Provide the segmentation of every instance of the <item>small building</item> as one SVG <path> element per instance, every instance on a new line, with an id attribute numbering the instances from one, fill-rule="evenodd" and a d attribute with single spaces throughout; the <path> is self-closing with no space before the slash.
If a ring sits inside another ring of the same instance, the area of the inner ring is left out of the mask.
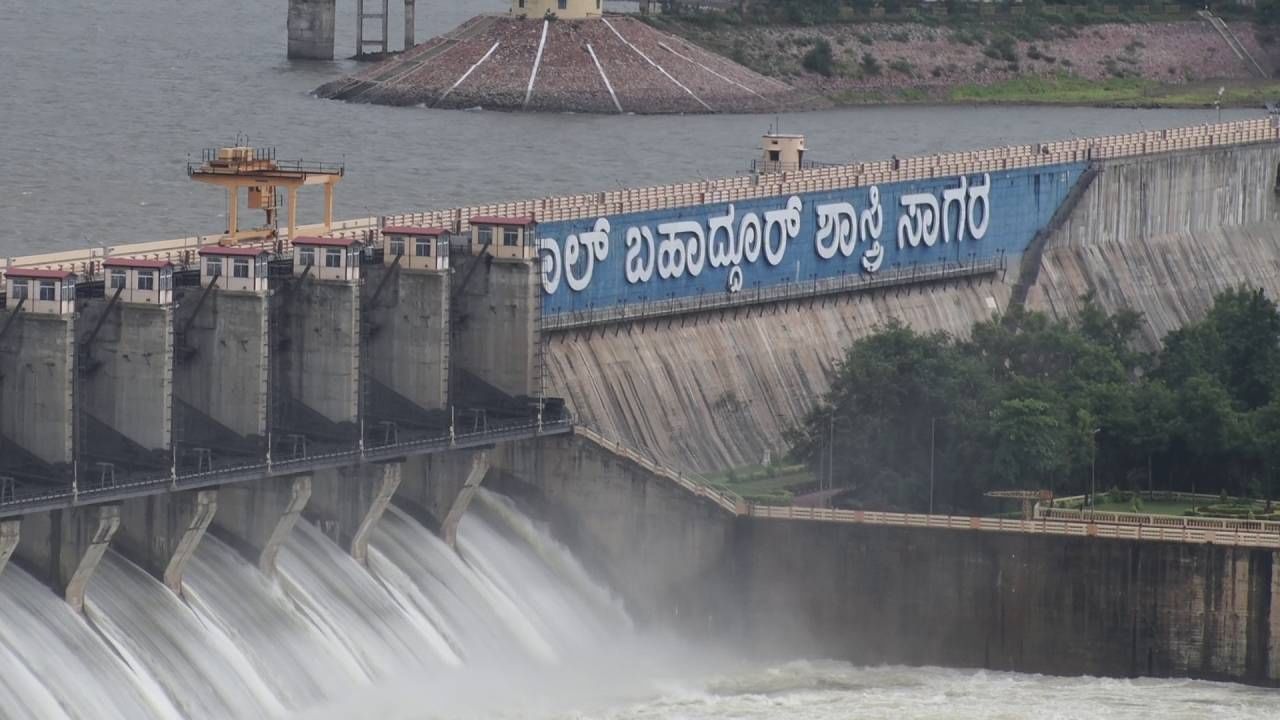
<path id="1" fill-rule="evenodd" d="M 601 16 L 603 12 L 602 0 L 512 0 L 511 13 L 517 17 L 525 17 L 542 18 L 549 14 L 553 14 L 558 19 L 581 19 Z"/>
<path id="2" fill-rule="evenodd" d="M 206 288 L 215 283 L 220 288 L 226 290 L 250 292 L 266 292 L 268 288 L 270 250 L 262 247 L 210 245 L 199 249 L 201 260 L 200 278 L 201 286 Z"/>
<path id="3" fill-rule="evenodd" d="M 401 226 L 389 226 L 381 229 L 384 254 L 384 264 L 390 266 L 400 257 L 399 265 L 404 268 L 441 271 L 449 269 L 449 257 L 451 234 L 446 228 L 432 228 Z"/>
<path id="4" fill-rule="evenodd" d="M 488 254 L 501 259 L 531 259 L 538 257 L 538 252 L 535 228 L 536 224 L 532 216 L 501 217 L 489 216 L 477 216 L 470 219 L 472 254 L 479 255 Z"/>
<path id="5" fill-rule="evenodd" d="M 299 276 L 310 266 L 310 276 L 322 280 L 357 281 L 360 277 L 362 243 L 354 238 L 312 237 L 303 236 L 295 239 L 292 243 L 294 250 L 294 273 Z"/>
<path id="6" fill-rule="evenodd" d="M 113 297 L 119 291 L 119 301 L 130 303 L 161 305 L 171 305 L 173 300 L 173 264 L 167 261 L 130 258 L 108 258 L 102 263 L 106 277 L 105 290 L 108 297 Z"/>
<path id="7" fill-rule="evenodd" d="M 42 314 L 67 315 L 75 313 L 76 275 L 70 271 L 11 268 L 6 271 L 7 306 L 11 311 L 21 305 L 22 311 Z"/>
<path id="8" fill-rule="evenodd" d="M 756 168 L 756 172 L 770 173 L 798 171 L 806 168 L 804 157 L 806 148 L 804 135 L 796 134 L 784 134 L 771 131 L 762 137 L 762 154 Z"/>

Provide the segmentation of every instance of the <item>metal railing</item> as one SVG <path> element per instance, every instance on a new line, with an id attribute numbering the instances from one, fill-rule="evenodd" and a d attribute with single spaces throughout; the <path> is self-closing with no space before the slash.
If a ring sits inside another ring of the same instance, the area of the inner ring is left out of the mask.
<path id="1" fill-rule="evenodd" d="M 202 472 L 177 474 L 168 472 L 109 483 L 87 478 L 73 486 L 53 487 L 25 486 L 10 487 L 0 500 L 0 518 L 31 512 L 113 501 L 177 490 L 196 489 L 373 462 L 383 462 L 404 457 L 485 446 L 499 442 L 570 433 L 574 427 L 573 418 L 567 415 L 550 421 L 522 420 L 488 425 L 487 429 L 468 432 L 448 432 L 442 435 L 297 457 L 283 460 L 258 459 Z"/>
<path id="2" fill-rule="evenodd" d="M 861 292 L 884 288 L 945 281 L 1003 272 L 1008 264 L 1002 251 L 996 257 L 895 267 L 872 274 L 857 274 L 782 283 L 766 287 L 758 285 L 753 289 L 732 293 L 703 294 L 632 303 L 621 302 L 613 306 L 560 312 L 545 316 L 543 326 L 545 331 L 554 332 L 606 324 L 627 322 L 648 318 L 697 313 L 831 295 Z"/>

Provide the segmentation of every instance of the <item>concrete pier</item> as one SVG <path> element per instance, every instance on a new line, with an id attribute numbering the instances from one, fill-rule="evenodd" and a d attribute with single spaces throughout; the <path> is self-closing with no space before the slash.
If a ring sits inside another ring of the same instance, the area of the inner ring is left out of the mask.
<path id="1" fill-rule="evenodd" d="M 172 305 L 144 305 L 119 302 L 112 304 L 109 298 L 90 301 L 82 306 L 80 320 L 77 325 L 81 355 L 80 411 L 146 450 L 170 448 L 174 357 Z"/>
<path id="2" fill-rule="evenodd" d="M 401 463 L 389 463 L 380 465 L 362 466 L 318 473 L 314 476 L 312 496 L 304 514 L 362 565 L 367 562 L 368 543 L 374 529 L 401 483 Z"/>
<path id="3" fill-rule="evenodd" d="M 0 435 L 41 461 L 53 465 L 72 462 L 74 454 L 74 396 L 76 364 L 75 316 L 21 312 L 0 340 Z M 10 313 L 0 313 L 0 328 L 10 321 Z"/>
<path id="4" fill-rule="evenodd" d="M 268 576 L 274 575 L 279 548 L 287 538 L 306 506 L 311 495 L 312 479 L 308 474 L 292 477 L 263 479 L 254 483 L 226 486 L 221 489 L 218 500 L 219 507 L 212 524 L 213 532 L 227 542 Z"/>
<path id="5" fill-rule="evenodd" d="M 181 413 L 184 436 L 178 440 L 191 444 L 215 442 L 220 431 L 227 431 L 239 438 L 265 437 L 267 430 L 269 363 L 269 296 L 265 293 L 243 292 L 214 289 L 207 291 L 197 288 L 188 291 L 181 299 L 175 320 L 178 335 L 178 356 L 174 384 L 176 400 L 183 406 Z"/>
<path id="6" fill-rule="evenodd" d="M 469 382 L 478 380 L 508 395 L 536 395 L 541 387 L 540 359 L 542 339 L 540 329 L 542 289 L 537 265 L 529 260 L 500 259 L 454 252 L 449 258 L 454 270 L 452 321 L 451 365 L 455 370 L 452 381 L 454 396 L 467 391 Z"/>
<path id="7" fill-rule="evenodd" d="M 1 574 L 13 554 L 20 539 L 21 520 L 11 519 L 0 521 L 0 572 Z"/>
<path id="8" fill-rule="evenodd" d="M 215 516 L 218 494 L 217 490 L 198 490 L 158 495 L 128 500 L 121 504 L 121 526 L 116 545 L 128 558 L 158 579 L 177 594 L 182 594 L 182 581 L 185 565 L 193 554 Z"/>
<path id="9" fill-rule="evenodd" d="M 366 368 L 370 379 L 421 409 L 430 410 L 446 408 L 448 403 L 449 343 L 449 275 L 445 272 L 376 267 L 368 269 L 369 276 L 365 284 L 366 315 Z M 381 408 L 371 408 L 376 415 Z"/>
<path id="10" fill-rule="evenodd" d="M 82 611 L 86 589 L 91 578 L 120 525 L 120 508 L 116 505 L 100 505 L 32 514 L 23 518 L 22 539 L 17 543 L 16 560 L 65 599 L 77 612 Z"/>
<path id="11" fill-rule="evenodd" d="M 309 426 L 315 421 L 337 424 L 351 423 L 350 432 L 359 418 L 360 396 L 360 286 L 358 282 L 320 281 L 309 277 L 298 280 L 288 289 L 280 291 L 273 315 L 273 344 L 276 350 L 273 386 L 275 394 L 273 401 L 278 410 L 273 419 L 273 426 L 307 434 L 318 429 Z"/>
<path id="12" fill-rule="evenodd" d="M 489 451 L 481 450 L 414 457 L 406 460 L 402 485 L 394 499 L 396 504 L 436 531 L 452 547 L 456 542 L 457 527 L 471 500 L 489 470 Z"/>
<path id="13" fill-rule="evenodd" d="M 291 59 L 304 59 L 333 60 L 335 55 L 336 0 L 289 0 L 287 25 L 288 33 L 288 45 L 287 56 Z"/>

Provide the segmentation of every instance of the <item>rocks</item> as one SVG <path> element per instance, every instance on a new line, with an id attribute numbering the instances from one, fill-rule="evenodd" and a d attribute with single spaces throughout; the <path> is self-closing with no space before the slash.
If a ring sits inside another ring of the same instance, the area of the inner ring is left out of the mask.
<path id="1" fill-rule="evenodd" d="M 826 101 L 761 75 L 677 37 L 658 31 L 636 19 L 621 17 L 549 22 L 538 71 L 530 93 L 529 85 L 543 32 L 543 21 L 481 15 L 448 34 L 316 90 L 321 97 L 394 105 L 424 104 L 431 107 L 602 113 L 661 113 L 768 112 L 825 107 Z"/>

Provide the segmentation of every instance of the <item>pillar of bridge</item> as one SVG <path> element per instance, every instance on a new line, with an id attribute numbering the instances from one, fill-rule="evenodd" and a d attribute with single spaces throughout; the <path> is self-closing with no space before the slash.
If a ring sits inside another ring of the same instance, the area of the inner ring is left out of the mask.
<path id="1" fill-rule="evenodd" d="M 23 310 L 0 313 L 0 436 L 41 461 L 53 465 L 71 463 L 74 455 L 74 400 L 76 364 L 75 315 L 42 314 Z"/>
<path id="2" fill-rule="evenodd" d="M 335 52 L 336 0 L 289 0 L 287 21 L 288 41 L 287 57 L 291 59 L 308 59 L 333 60 Z"/>
<path id="3" fill-rule="evenodd" d="M 394 499 L 397 505 L 433 529 L 451 546 L 455 545 L 458 524 L 488 471 L 490 459 L 488 450 L 471 450 L 410 457 L 405 463 L 400 489 Z"/>
<path id="4" fill-rule="evenodd" d="M 401 482 L 401 463 L 387 463 L 343 468 L 318 472 L 313 478 L 312 497 L 306 509 L 306 516 L 361 564 L 366 564 L 369 539 Z"/>
<path id="5" fill-rule="evenodd" d="M 511 396 L 535 396 L 542 390 L 541 317 L 541 293 L 540 266 L 531 260 L 472 255 L 466 251 L 451 253 L 450 260 L 453 270 L 450 359 L 452 394 L 455 405 L 465 404 L 468 391 L 479 385 L 489 386 Z"/>
<path id="6" fill-rule="evenodd" d="M 82 610 L 88 584 L 120 525 L 120 510 L 118 505 L 99 505 L 56 510 L 28 515 L 23 518 L 21 539 L 18 543 L 14 556 L 17 562 L 61 596 L 78 612 Z"/>
<path id="7" fill-rule="evenodd" d="M 218 498 L 218 509 L 213 518 L 212 531 L 268 576 L 275 575 L 277 553 L 288 537 L 311 497 L 312 478 L 308 475 L 286 477 L 268 478 L 221 487 Z"/>
<path id="8" fill-rule="evenodd" d="M 174 320 L 176 355 L 174 378 L 175 413 L 180 419 L 178 441 L 190 446 L 219 448 L 243 440 L 263 441 L 266 437 L 269 396 L 269 295 L 265 292 L 191 288 L 182 295 Z"/>
<path id="9" fill-rule="evenodd" d="M 85 302 L 80 307 L 81 318 L 77 325 L 81 379 L 78 395 L 79 409 L 91 423 L 84 425 L 83 441 L 92 445 L 96 435 L 117 435 L 145 450 L 169 450 L 171 436 L 174 357 L 173 332 L 173 306 L 117 302 L 102 298 Z"/>
<path id="10" fill-rule="evenodd" d="M 416 45 L 416 33 L 415 0 L 404 0 L 404 49 L 408 50 L 412 48 Z"/>
<path id="11" fill-rule="evenodd" d="M 116 540 L 117 548 L 132 561 L 158 579 L 174 592 L 181 595 L 183 571 L 216 514 L 218 490 L 206 489 L 158 494 L 124 501 L 121 505 L 121 527 Z"/>
<path id="12" fill-rule="evenodd" d="M 360 408 L 361 310 L 359 281 L 319 280 L 313 277 L 304 277 L 279 291 L 272 317 L 273 346 L 275 350 L 273 375 L 274 429 L 286 426 L 303 430 L 311 420 L 343 426 L 354 443 Z"/>
<path id="13" fill-rule="evenodd" d="M 4 569 L 15 550 L 20 538 L 21 519 L 0 520 L 0 575 Z"/>
<path id="14" fill-rule="evenodd" d="M 370 267 L 365 285 L 365 368 L 369 378 L 384 391 L 389 391 L 393 400 L 402 399 L 421 409 L 430 410 L 442 409 L 448 407 L 449 331 L 449 272 L 396 267 Z M 371 414 L 391 414 L 388 408 L 368 408 Z M 368 397 L 377 400 L 377 393 L 371 392 Z"/>

